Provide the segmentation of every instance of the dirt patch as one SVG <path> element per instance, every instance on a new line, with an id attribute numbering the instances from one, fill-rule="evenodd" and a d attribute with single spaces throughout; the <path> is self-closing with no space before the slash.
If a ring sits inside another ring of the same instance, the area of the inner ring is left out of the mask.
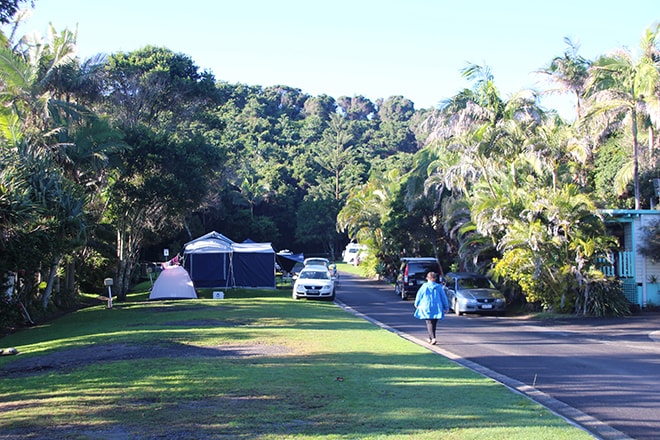
<path id="1" fill-rule="evenodd" d="M 244 320 L 221 320 L 211 318 L 207 319 L 196 319 L 176 321 L 172 321 L 161 323 L 158 325 L 173 327 L 202 328 L 205 327 L 236 327 L 249 325 L 253 322 Z M 128 324 L 127 327 L 148 327 L 152 325 L 150 322 L 139 322 L 138 323 Z"/>
<path id="2" fill-rule="evenodd" d="M 80 368 L 96 363 L 139 359 L 204 357 L 208 358 L 219 357 L 231 358 L 275 356 L 288 354 L 291 350 L 282 346 L 261 344 L 243 345 L 198 346 L 171 342 L 157 345 L 134 344 L 122 343 L 100 344 L 57 351 L 40 356 L 32 356 L 17 360 L 0 368 L 0 375 L 7 378 L 25 377 Z"/>

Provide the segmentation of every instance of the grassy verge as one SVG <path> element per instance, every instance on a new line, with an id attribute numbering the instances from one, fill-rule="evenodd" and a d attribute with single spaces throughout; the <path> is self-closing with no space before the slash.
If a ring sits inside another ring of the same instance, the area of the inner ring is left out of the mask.
<path id="1" fill-rule="evenodd" d="M 228 290 L 224 300 L 201 299 L 192 301 L 144 302 L 145 293 L 137 293 L 110 309 L 99 306 L 82 310 L 47 324 L 0 339 L 2 347 L 15 346 L 22 354 L 0 357 L 0 422 L 2 438 L 149 439 L 245 438 L 274 439 L 584 439 L 592 437 L 532 402 L 494 382 L 455 365 L 444 358 L 339 309 L 333 303 L 291 300 L 289 288 L 273 291 Z"/>

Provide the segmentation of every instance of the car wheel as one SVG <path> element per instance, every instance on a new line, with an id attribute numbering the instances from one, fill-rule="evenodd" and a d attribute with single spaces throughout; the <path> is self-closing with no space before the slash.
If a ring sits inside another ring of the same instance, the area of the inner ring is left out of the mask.
<path id="1" fill-rule="evenodd" d="M 457 299 L 454 299 L 453 306 L 453 310 L 457 317 L 461 315 L 459 303 Z"/>

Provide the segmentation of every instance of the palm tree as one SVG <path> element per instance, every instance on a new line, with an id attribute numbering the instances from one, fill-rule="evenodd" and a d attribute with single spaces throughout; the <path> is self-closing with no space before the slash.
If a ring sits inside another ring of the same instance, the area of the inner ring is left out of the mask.
<path id="1" fill-rule="evenodd" d="M 531 167 L 541 186 L 546 185 L 546 178 L 550 180 L 551 187 L 556 191 L 565 182 L 575 181 L 585 184 L 589 170 L 586 165 L 591 157 L 591 150 L 586 141 L 577 134 L 574 125 L 568 125 L 560 117 L 556 116 L 544 124 L 538 127 L 533 136 L 527 137 L 524 142 L 525 147 L 522 159 Z"/>
<path id="2" fill-rule="evenodd" d="M 399 169 L 392 169 L 386 172 L 373 172 L 368 182 L 362 186 L 351 191 L 344 206 L 340 211 L 337 217 L 337 231 L 348 233 L 350 239 L 355 239 L 360 243 L 373 245 L 375 250 L 380 248 L 382 244 L 382 226 L 387 220 L 391 200 L 401 181 Z"/>
<path id="3" fill-rule="evenodd" d="M 442 110 L 444 126 L 435 132 L 445 133 L 415 155 L 416 166 L 409 181 L 409 198 L 421 197 L 423 187 L 416 182 L 424 175 L 423 195 L 434 197 L 437 206 L 442 206 L 444 228 L 451 232 L 462 265 L 480 266 L 484 256 L 492 256 L 494 248 L 514 213 L 507 208 L 517 189 L 518 166 L 525 142 L 545 118 L 533 94 L 522 92 L 505 101 L 500 98 L 489 68 L 476 65 L 469 65 L 463 70 L 462 75 L 473 82 L 473 88 L 464 90 L 447 103 Z"/>
<path id="4" fill-rule="evenodd" d="M 501 117 L 501 113 L 504 109 L 504 103 L 499 94 L 499 92 L 494 83 L 494 77 L 489 67 L 473 64 L 469 64 L 461 71 L 463 77 L 473 82 L 473 86 L 472 90 L 475 103 L 481 108 L 487 111 L 489 115 L 489 120 L 494 123 Z"/>
<path id="5" fill-rule="evenodd" d="M 640 209 L 639 158 L 639 151 L 638 128 L 640 113 L 644 112 L 645 106 L 658 107 L 658 86 L 660 82 L 660 61 L 648 48 L 657 46 L 657 41 L 660 25 L 653 30 L 647 30 L 642 38 L 641 43 L 643 54 L 636 60 L 628 49 L 619 50 L 610 55 L 603 56 L 594 62 L 589 70 L 590 74 L 587 86 L 587 92 L 592 104 L 585 118 L 590 119 L 598 115 L 609 114 L 629 117 L 633 151 L 633 181 L 634 187 L 635 209 Z"/>
<path id="6" fill-rule="evenodd" d="M 556 305 L 563 309 L 566 301 L 566 293 L 571 290 L 589 297 L 588 282 L 592 268 L 596 266 L 596 257 L 604 255 L 609 244 L 608 238 L 604 233 L 604 225 L 593 202 L 576 185 L 568 184 L 556 190 L 540 188 L 536 191 L 520 191 L 521 204 L 524 208 L 515 216 L 510 217 L 511 221 L 498 243 L 498 249 L 503 253 L 495 265 L 495 274 L 512 278 L 519 282 L 529 300 L 539 301 L 548 306 Z"/>
<path id="7" fill-rule="evenodd" d="M 25 161 L 22 161 L 16 150 L 0 147 L 0 190 L 0 254 L 7 255 L 5 247 L 19 235 L 25 225 L 33 224 L 40 212 L 40 208 L 32 196 L 27 180 L 29 173 Z"/>
<path id="8" fill-rule="evenodd" d="M 555 57 L 547 67 L 539 71 L 539 73 L 546 75 L 550 81 L 557 86 L 547 91 L 547 93 L 569 93 L 573 95 L 575 99 L 576 120 L 580 120 L 582 115 L 582 104 L 589 74 L 588 72 L 591 62 L 579 55 L 578 56 L 579 44 L 574 43 L 571 39 L 565 37 L 564 41 L 568 47 L 563 56 Z"/>
<path id="9" fill-rule="evenodd" d="M 84 244 L 90 195 L 99 190 L 101 171 L 107 164 L 109 147 L 116 145 L 115 133 L 77 102 L 75 84 L 81 85 L 76 76 L 80 71 L 75 53 L 75 33 L 66 30 L 58 34 L 51 25 L 48 41 L 25 36 L 14 48 L 0 47 L 0 105 L 0 134 L 5 145 L 13 147 L 18 162 L 24 164 L 26 172 L 23 176 L 28 193 L 40 216 L 34 220 L 46 244 L 39 250 L 43 260 L 39 265 L 49 268 L 48 282 L 42 301 L 46 308 L 52 291 L 57 269 L 64 256 Z M 64 89 L 65 79 L 69 80 L 69 86 Z M 103 138 L 97 135 L 105 132 Z"/>
<path id="10" fill-rule="evenodd" d="M 76 112 L 75 107 L 54 97 L 52 84 L 63 67 L 76 62 L 75 53 L 75 45 L 76 35 L 67 29 L 58 34 L 51 25 L 49 29 L 49 40 L 42 40 L 35 37 L 23 37 L 15 48 L 0 47 L 0 81 L 2 85 L 0 92 L 0 100 L 4 105 L 4 113 L 12 112 L 22 120 L 24 129 L 28 129 L 32 135 L 38 134 L 43 136 L 49 133 L 54 120 L 57 121 L 59 116 Z"/>

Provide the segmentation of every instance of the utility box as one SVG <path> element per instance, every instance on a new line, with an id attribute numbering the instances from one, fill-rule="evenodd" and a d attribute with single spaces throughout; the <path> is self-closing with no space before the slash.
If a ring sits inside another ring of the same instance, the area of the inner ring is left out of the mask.
<path id="1" fill-rule="evenodd" d="M 224 299 L 224 292 L 220 291 L 214 291 L 213 294 L 213 299 Z"/>

